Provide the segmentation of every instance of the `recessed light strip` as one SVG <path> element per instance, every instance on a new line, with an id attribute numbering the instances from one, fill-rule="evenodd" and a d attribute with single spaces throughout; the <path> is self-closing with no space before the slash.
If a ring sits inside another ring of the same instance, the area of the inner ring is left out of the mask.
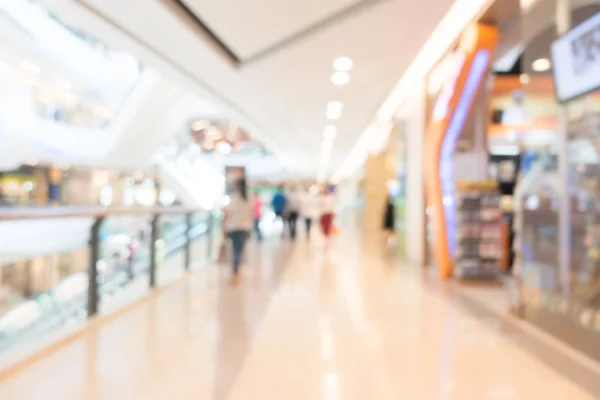
<path id="1" fill-rule="evenodd" d="M 350 78 L 348 73 L 346 72 L 334 72 L 331 78 L 331 80 L 334 85 L 341 86 L 345 85 L 349 82 Z"/>
<path id="2" fill-rule="evenodd" d="M 338 58 L 334 61 L 333 65 L 333 69 L 338 72 L 348 72 L 352 69 L 353 65 L 353 61 L 349 57 L 343 56 Z"/>
<path id="3" fill-rule="evenodd" d="M 334 125 L 327 125 L 324 130 L 323 135 L 323 140 L 321 144 L 321 152 L 317 177 L 317 181 L 324 182 L 328 175 L 327 171 L 330 157 L 333 146 L 333 142 L 337 134 L 337 127 Z M 350 79 L 349 72 L 353 66 L 353 62 L 349 57 L 343 56 L 334 60 L 333 65 L 334 71 L 331 78 L 333 84 L 337 86 L 342 86 L 347 84 Z M 331 101 L 327 106 L 326 115 L 329 120 L 337 120 L 341 118 L 343 108 L 343 104 L 339 101 Z"/>
<path id="4" fill-rule="evenodd" d="M 327 106 L 327 118 L 331 120 L 336 120 L 340 118 L 342 113 L 343 108 L 343 104 L 341 102 L 337 101 L 331 101 Z"/>
<path id="5" fill-rule="evenodd" d="M 467 26 L 496 0 L 472 0 L 470 1 L 458 1 L 454 3 L 433 32 L 423 47 L 397 84 L 392 92 L 377 112 L 375 120 L 370 124 L 333 177 L 333 181 L 338 181 L 354 173 L 364 161 L 368 151 L 369 135 L 379 136 L 381 128 L 378 124 L 392 121 L 394 114 L 408 97 L 413 89 L 426 75 L 440 58 L 456 41 Z"/>

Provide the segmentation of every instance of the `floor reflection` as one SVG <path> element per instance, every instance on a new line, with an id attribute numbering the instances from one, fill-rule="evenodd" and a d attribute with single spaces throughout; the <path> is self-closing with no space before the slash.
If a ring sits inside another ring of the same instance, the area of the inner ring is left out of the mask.
<path id="1" fill-rule="evenodd" d="M 218 292 L 216 317 L 218 329 L 215 342 L 216 377 L 215 400 L 226 400 L 250 348 L 252 340 L 263 317 L 273 292 L 280 283 L 292 248 L 288 242 L 282 242 L 278 239 L 273 239 L 260 244 L 252 243 L 248 249 L 247 260 L 242 270 L 243 281 L 241 286 L 222 286 Z M 228 265 L 220 266 L 224 277 L 228 276 Z"/>
<path id="2" fill-rule="evenodd" d="M 291 243 L 274 238 L 250 249 L 241 286 L 233 287 L 228 284 L 229 266 L 213 267 L 192 274 L 169 289 L 155 294 L 127 312 L 103 324 L 99 324 L 54 353 L 33 363 L 17 374 L 0 378 L 0 399 L 21 400 L 115 400 L 213 399 L 220 400 L 382 400 L 411 399 L 426 400 L 533 399 L 556 400 L 591 400 L 598 397 L 589 387 L 600 380 L 585 381 L 582 372 L 564 359 L 557 360 L 547 356 L 555 351 L 547 347 L 540 353 L 534 351 L 536 344 L 505 319 L 476 308 L 460 297 L 451 285 L 438 286 L 425 281 L 419 267 L 400 263 L 387 251 L 363 247 L 357 238 L 348 235 L 338 238 L 329 250 L 319 241 Z M 555 365 L 572 368 L 579 377 L 566 373 Z"/>

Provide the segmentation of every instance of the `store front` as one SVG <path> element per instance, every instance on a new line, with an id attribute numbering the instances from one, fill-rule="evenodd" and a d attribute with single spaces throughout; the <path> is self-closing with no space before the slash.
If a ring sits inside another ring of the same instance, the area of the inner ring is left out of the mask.
<path id="1" fill-rule="evenodd" d="M 498 204 L 500 199 L 494 184 L 487 181 L 487 120 L 473 104 L 486 104 L 486 84 L 493 57 L 499 38 L 499 30 L 492 25 L 476 24 L 469 27 L 463 34 L 457 46 L 441 63 L 443 70 L 439 88 L 435 88 L 435 69 L 429 78 L 429 95 L 436 99 L 430 102 L 430 119 L 427 126 L 424 150 L 425 174 L 427 188 L 429 253 L 440 278 L 459 277 L 494 277 L 500 269 L 499 232 L 500 228 Z"/>
<path id="2" fill-rule="evenodd" d="M 37 177 L 33 168 L 25 167 L 17 170 L 5 173 L 0 173 L 0 205 L 6 205 L 29 206 L 35 204 L 36 200 L 36 192 L 38 185 Z"/>
<path id="3" fill-rule="evenodd" d="M 397 125 L 391 129 L 386 142 L 381 151 L 372 151 L 367 157 L 365 164 L 365 177 L 364 181 L 365 197 L 365 202 L 363 212 L 363 232 L 368 239 L 381 238 L 380 234 L 384 229 L 384 222 L 389 205 L 395 202 L 390 189 L 393 191 L 397 184 L 396 170 L 398 162 L 397 148 L 399 130 Z"/>
<path id="4" fill-rule="evenodd" d="M 519 58 L 518 75 L 496 75 L 480 71 L 479 91 L 469 88 L 470 84 L 476 86 L 474 72 L 492 68 L 476 56 L 482 49 L 494 52 L 494 47 L 474 39 L 474 52 L 460 54 L 461 45 L 441 61 L 448 66 L 436 88 L 435 68 L 429 77 L 428 104 L 428 125 L 424 159 L 433 161 L 427 165 L 429 259 L 441 278 L 464 277 L 467 270 L 475 271 L 477 276 L 493 277 L 514 276 L 517 290 L 502 289 L 501 296 L 513 300 L 517 311 L 528 321 L 600 361 L 600 257 L 597 222 L 599 205 L 600 149 L 598 137 L 600 130 L 600 71 L 596 64 L 597 33 L 600 28 L 600 1 L 538 0 L 521 9 L 522 53 Z M 497 218 L 500 223 L 490 230 L 489 221 Z"/>
<path id="5" fill-rule="evenodd" d="M 541 0 L 523 13 L 524 34 L 529 41 L 523 57 L 524 67 L 530 78 L 525 88 L 525 99 L 531 100 L 541 95 L 542 82 L 550 81 L 553 85 L 553 100 L 546 110 L 549 124 L 555 126 L 556 134 L 553 149 L 533 163 L 518 186 L 517 215 L 518 220 L 516 274 L 522 281 L 522 307 L 524 318 L 594 358 L 600 361 L 600 275 L 598 265 L 598 214 L 600 149 L 598 142 L 600 107 L 600 71 L 596 62 L 597 32 L 600 27 L 600 4 L 596 1 Z M 531 23 L 547 16 L 550 9 L 552 18 L 542 26 Z"/>
<path id="6" fill-rule="evenodd" d="M 423 177 L 423 161 L 422 157 L 424 141 L 424 135 L 426 119 L 426 93 L 425 84 L 422 80 L 414 88 L 409 98 L 396 113 L 396 124 L 399 131 L 396 172 L 397 172 L 399 198 L 397 202 L 396 217 L 396 230 L 398 237 L 398 244 L 399 252 L 412 264 L 420 266 L 426 264 L 425 215 L 425 189 Z"/>

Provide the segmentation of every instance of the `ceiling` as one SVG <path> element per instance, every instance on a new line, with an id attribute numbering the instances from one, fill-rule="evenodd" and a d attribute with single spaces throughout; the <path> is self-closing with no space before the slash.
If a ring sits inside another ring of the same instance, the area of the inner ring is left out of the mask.
<path id="1" fill-rule="evenodd" d="M 134 54 L 146 64 L 157 68 L 216 104 L 230 118 L 267 144 L 298 178 L 316 177 L 325 126 L 331 122 L 326 119 L 326 105 L 334 99 L 343 103 L 342 117 L 335 123 L 338 129 L 327 170 L 330 174 L 338 167 L 373 118 L 376 111 L 385 99 L 451 5 L 453 0 L 279 0 L 222 0 L 217 2 L 208 0 L 128 0 L 125 8 L 122 0 L 47 0 L 47 4 L 70 24 Z M 333 60 L 341 56 L 350 57 L 354 62 L 348 85 L 335 87 L 331 82 Z"/>

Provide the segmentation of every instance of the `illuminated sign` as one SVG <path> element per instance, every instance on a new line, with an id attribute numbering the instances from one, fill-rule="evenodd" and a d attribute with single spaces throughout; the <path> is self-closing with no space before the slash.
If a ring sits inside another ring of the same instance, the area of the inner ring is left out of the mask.
<path id="1" fill-rule="evenodd" d="M 454 204 L 455 190 L 455 185 L 453 173 L 453 158 L 456 144 L 464 126 L 470 107 L 482 79 L 487 69 L 490 53 L 485 50 L 480 50 L 476 54 L 470 71 L 462 93 L 443 140 L 440 156 L 440 163 L 439 172 L 442 189 L 442 202 L 444 210 L 448 247 L 449 252 L 453 257 L 456 244 L 456 229 L 457 225 L 456 214 L 456 208 Z"/>
<path id="2" fill-rule="evenodd" d="M 560 102 L 568 101 L 600 88 L 600 12 L 573 29 L 553 43 L 551 49 L 556 94 Z"/>

